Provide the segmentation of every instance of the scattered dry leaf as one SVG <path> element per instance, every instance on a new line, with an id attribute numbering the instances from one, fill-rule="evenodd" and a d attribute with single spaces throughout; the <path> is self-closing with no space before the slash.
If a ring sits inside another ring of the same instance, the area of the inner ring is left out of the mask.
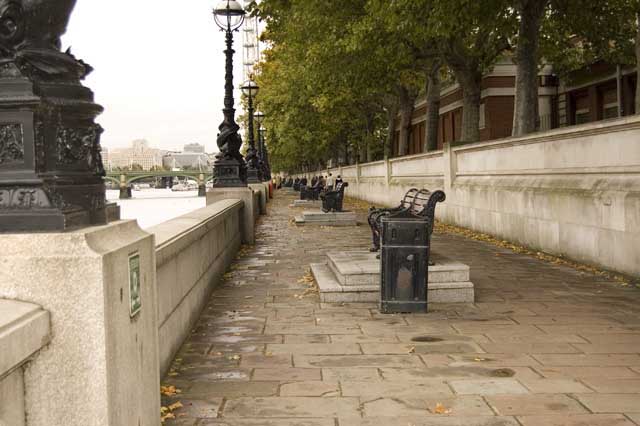
<path id="1" fill-rule="evenodd" d="M 441 414 L 439 415 L 450 414 L 451 412 L 451 410 L 446 408 L 443 404 L 439 403 L 437 403 L 433 411 L 434 411 L 435 414 Z"/>

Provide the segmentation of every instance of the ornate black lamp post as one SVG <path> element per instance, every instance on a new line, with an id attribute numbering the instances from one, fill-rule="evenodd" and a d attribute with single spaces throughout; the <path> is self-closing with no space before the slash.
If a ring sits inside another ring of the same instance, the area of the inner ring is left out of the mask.
<path id="1" fill-rule="evenodd" d="M 225 78 L 224 119 L 219 128 L 220 132 L 217 137 L 217 144 L 220 152 L 216 156 L 213 171 L 213 187 L 242 187 L 247 185 L 247 173 L 245 161 L 240 151 L 242 140 L 238 133 L 239 127 L 235 120 L 235 115 L 233 91 L 233 37 L 233 32 L 238 30 L 244 20 L 245 12 L 240 4 L 235 0 L 221 0 L 213 11 L 215 21 L 219 28 L 226 33 L 226 69 Z"/>
<path id="2" fill-rule="evenodd" d="M 265 180 L 271 180 L 272 178 L 269 160 L 268 148 L 267 148 L 265 140 L 266 128 L 261 126 L 260 131 L 259 129 L 260 137 L 262 142 L 263 158 L 263 162 L 264 172 L 263 172 Z"/>
<path id="3" fill-rule="evenodd" d="M 248 146 L 249 144 L 246 155 L 247 169 L 247 183 L 260 183 L 262 180 L 262 172 L 259 166 L 259 158 L 255 146 L 253 121 L 254 117 L 253 110 L 253 99 L 258 95 L 259 88 L 255 82 L 251 78 L 241 86 L 242 93 L 248 98 Z"/>
<path id="4" fill-rule="evenodd" d="M 109 214 L 105 201 L 104 170 L 101 157 L 100 136 L 102 128 L 93 121 L 103 108 L 93 102 L 93 93 L 80 82 L 92 71 L 91 67 L 68 52 L 61 52 L 60 37 L 65 31 L 75 0 L 0 0 L 0 79 L 2 83 L 0 94 L 0 232 L 37 231 L 63 231 L 71 228 L 106 223 Z"/>
<path id="5" fill-rule="evenodd" d="M 259 110 L 254 113 L 254 118 L 257 124 L 258 128 L 258 148 L 257 146 L 259 167 L 262 173 L 262 181 L 266 180 L 266 176 L 264 172 L 264 163 L 263 150 L 262 127 L 262 121 L 265 115 Z"/>
<path id="6" fill-rule="evenodd" d="M 266 149 L 264 137 L 265 129 L 262 125 L 264 117 L 264 115 L 260 110 L 254 114 L 254 116 L 259 127 L 258 132 L 258 153 L 260 169 L 262 171 L 262 175 L 263 181 L 267 181 L 271 179 L 269 171 L 267 166 Z"/>

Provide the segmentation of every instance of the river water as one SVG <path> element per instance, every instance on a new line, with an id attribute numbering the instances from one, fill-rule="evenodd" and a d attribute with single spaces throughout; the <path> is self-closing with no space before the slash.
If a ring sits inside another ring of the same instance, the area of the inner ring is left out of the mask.
<path id="1" fill-rule="evenodd" d="M 206 206 L 206 202 L 205 197 L 197 197 L 197 191 L 187 191 L 173 192 L 169 189 L 142 189 L 144 190 L 133 191 L 131 199 L 123 200 L 118 199 L 119 195 L 119 190 L 107 190 L 107 200 L 117 202 L 121 209 L 121 219 L 136 219 L 140 227 L 144 229 L 158 224 Z"/>

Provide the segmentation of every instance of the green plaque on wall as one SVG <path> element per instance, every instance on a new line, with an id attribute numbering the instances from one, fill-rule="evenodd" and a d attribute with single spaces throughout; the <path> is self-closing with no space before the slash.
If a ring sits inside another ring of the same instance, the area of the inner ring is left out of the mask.
<path id="1" fill-rule="evenodd" d="M 139 313 L 141 309 L 141 287 L 140 264 L 140 257 L 138 253 L 135 253 L 129 256 L 129 274 L 130 316 L 133 317 Z"/>

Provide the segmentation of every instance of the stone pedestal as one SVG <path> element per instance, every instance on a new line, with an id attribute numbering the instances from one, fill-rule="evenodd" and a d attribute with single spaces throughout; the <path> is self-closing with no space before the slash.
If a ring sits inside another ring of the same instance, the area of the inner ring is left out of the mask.
<path id="1" fill-rule="evenodd" d="M 254 184 L 250 184 L 248 185 L 254 192 L 258 192 L 260 195 L 259 209 L 261 215 L 265 215 L 267 212 L 268 190 L 264 183 L 258 183 Z"/>
<path id="2" fill-rule="evenodd" d="M 96 425 L 103 426 L 124 425 L 157 426 L 160 405 L 158 388 L 159 384 L 157 300 L 155 278 L 155 245 L 153 236 L 141 230 L 135 221 L 120 221 L 111 224 L 63 233 L 7 234 L 2 236 L 3 248 L 0 254 L 0 297 L 22 300 L 37 304 L 51 313 L 52 340 L 30 364 L 24 375 L 26 413 L 30 426 L 60 425 L 77 426 Z M 140 310 L 132 313 L 131 300 L 140 301 Z"/>
<path id="3" fill-rule="evenodd" d="M 328 226 L 353 226 L 357 225 L 356 215 L 355 212 L 333 212 L 325 213 L 320 210 L 315 211 L 305 211 L 300 215 L 295 217 L 295 221 L 296 225 L 305 225 Z"/>
<path id="4" fill-rule="evenodd" d="M 327 253 L 327 263 L 311 264 L 311 270 L 319 286 L 321 301 L 326 302 L 379 302 L 381 285 L 380 280 L 380 260 L 376 258 L 376 254 L 365 251 L 338 251 Z M 466 265 L 432 253 L 431 258 L 435 265 L 429 266 L 428 277 L 428 303 L 474 303 L 474 286 L 470 280 L 470 268 Z"/>
<path id="5" fill-rule="evenodd" d="M 242 211 L 241 225 L 242 231 L 242 243 L 251 245 L 255 243 L 255 225 L 256 217 L 259 207 L 253 190 L 249 187 L 230 187 L 228 188 L 213 188 L 208 191 L 206 197 L 206 204 L 209 205 L 221 200 L 234 199 L 242 200 L 244 204 Z"/>
<path id="6" fill-rule="evenodd" d="M 310 207 L 315 207 L 319 208 L 322 205 L 320 200 L 294 200 L 292 204 L 289 205 L 289 207 L 297 208 L 301 207 L 312 208 Z"/>

